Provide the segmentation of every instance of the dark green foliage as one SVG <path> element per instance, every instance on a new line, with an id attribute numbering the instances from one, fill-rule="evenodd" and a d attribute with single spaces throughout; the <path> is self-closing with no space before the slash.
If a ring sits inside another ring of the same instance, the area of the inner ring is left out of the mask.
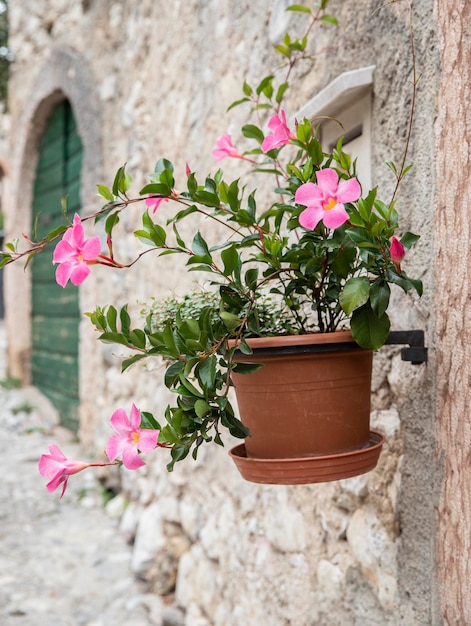
<path id="1" fill-rule="evenodd" d="M 383 203 L 374 189 L 356 201 L 341 199 L 341 188 L 358 188 L 349 198 L 358 198 L 361 186 L 356 182 L 345 183 L 356 176 L 355 164 L 340 139 L 330 153 L 324 153 L 317 128 L 308 118 L 287 125 L 281 104 L 290 87 L 293 67 L 300 62 L 313 61 L 308 51 L 308 36 L 316 23 L 322 27 L 335 27 L 336 19 L 325 12 L 330 0 L 320 0 L 311 8 L 295 4 L 287 9 L 307 18 L 305 34 L 299 37 L 286 36 L 276 48 L 281 60 L 280 71 L 271 73 L 252 85 L 243 83 L 242 97 L 228 108 L 250 104 L 255 122 L 243 125 L 241 140 L 250 144 L 242 154 L 225 134 L 217 152 L 241 160 L 243 170 L 238 178 L 227 181 L 221 168 L 204 178 L 186 168 L 186 178 L 177 179 L 178 169 L 166 158 L 159 159 L 140 193 L 131 198 L 132 180 L 124 165 L 118 169 L 110 185 L 96 186 L 105 203 L 92 217 L 104 224 L 107 251 L 91 261 L 120 269 L 134 265 L 144 255 L 153 251 L 155 257 L 174 255 L 188 271 L 204 273 L 207 290 L 154 302 L 139 321 L 131 319 L 126 307 L 100 306 L 88 315 L 103 342 L 117 344 L 123 353 L 122 370 L 147 364 L 149 359 L 157 357 L 165 362 L 164 383 L 176 398 L 156 418 L 150 413 L 142 413 L 142 427 L 160 429 L 159 445 L 172 449 L 170 467 L 190 454 L 195 458 L 202 444 L 211 441 L 222 446 L 221 429 L 225 428 L 238 438 L 249 434 L 236 415 L 229 398 L 233 372 L 249 374 L 260 366 L 238 361 L 234 354 L 250 355 L 249 338 L 280 334 L 329 333 L 349 326 L 358 345 L 376 350 L 386 342 L 391 327 L 387 313 L 392 283 L 405 291 L 423 292 L 421 281 L 407 277 L 396 256 L 393 263 L 390 247 L 399 225 L 395 201 L 398 185 L 411 167 L 405 164 L 409 135 L 401 165 L 387 164 L 397 183 L 391 199 Z M 150 194 L 155 210 L 143 210 L 133 233 L 138 242 L 135 258 L 122 264 L 114 257 L 113 240 L 122 231 L 121 212 L 136 204 L 143 205 Z M 24 256 L 26 262 L 63 233 L 56 228 L 34 240 L 27 252 L 19 252 L 17 239 L 5 245 L 0 267 Z M 313 228 L 302 228 L 299 216 L 307 207 L 296 203 L 297 191 L 304 184 L 303 192 L 316 188 L 317 195 L 308 209 L 324 215 Z M 258 176 L 271 176 L 272 189 L 257 195 Z M 323 221 L 328 211 L 344 206 L 343 221 Z M 400 240 L 407 251 L 419 237 L 406 231 Z M 276 133 L 266 141 L 267 110 L 271 116 L 268 127 L 281 129 L 281 142 Z M 161 199 L 172 200 L 166 223 L 159 207 Z M 326 188 L 319 171 L 332 168 Z M 251 188 L 246 181 L 249 167 L 255 181 Z"/>

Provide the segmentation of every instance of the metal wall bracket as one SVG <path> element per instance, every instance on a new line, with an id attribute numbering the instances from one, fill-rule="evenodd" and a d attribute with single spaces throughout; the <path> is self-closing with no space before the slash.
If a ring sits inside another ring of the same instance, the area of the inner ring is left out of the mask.
<path id="1" fill-rule="evenodd" d="M 407 345 L 410 347 L 405 347 L 401 349 L 401 357 L 403 361 L 408 361 L 414 364 L 419 364 L 427 362 L 427 353 L 428 349 L 424 346 L 425 341 L 424 332 L 423 330 L 409 330 L 405 331 L 391 331 L 386 343 L 390 345 Z"/>

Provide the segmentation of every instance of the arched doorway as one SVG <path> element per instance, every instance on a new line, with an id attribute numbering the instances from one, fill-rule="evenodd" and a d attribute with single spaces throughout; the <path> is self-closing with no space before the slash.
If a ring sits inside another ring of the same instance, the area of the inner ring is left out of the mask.
<path id="1" fill-rule="evenodd" d="M 55 268 L 52 264 L 53 247 L 32 260 L 32 336 L 31 369 L 32 383 L 50 399 L 59 412 L 62 425 L 76 431 L 78 427 L 79 381 L 78 335 L 79 317 L 79 297 L 78 288 L 70 284 L 64 289 L 58 286 L 55 280 Z M 41 140 L 33 193 L 33 222 L 36 226 L 38 237 L 42 237 L 53 228 L 64 223 L 61 211 L 61 198 L 66 195 L 69 216 L 80 211 L 80 175 L 82 163 L 82 144 L 78 134 L 73 113 L 69 102 L 65 100 L 55 106 Z"/>

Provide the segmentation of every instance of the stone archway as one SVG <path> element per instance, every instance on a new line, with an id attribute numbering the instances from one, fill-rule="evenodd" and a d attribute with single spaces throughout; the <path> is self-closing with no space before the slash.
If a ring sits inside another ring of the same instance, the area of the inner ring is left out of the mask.
<path id="1" fill-rule="evenodd" d="M 13 123 L 10 131 L 11 165 L 5 196 L 5 220 L 6 240 L 31 231 L 35 173 L 37 168 L 40 140 L 53 111 L 58 104 L 67 100 L 70 104 L 83 150 L 80 180 L 80 189 L 82 214 L 87 213 L 96 195 L 96 180 L 100 175 L 102 164 L 101 123 L 101 110 L 92 69 L 86 59 L 71 49 L 60 49 L 53 52 L 46 63 L 40 67 L 30 88 L 26 106 L 18 120 Z M 32 382 L 31 361 L 32 335 L 31 327 L 32 299 L 31 271 L 24 272 L 22 263 L 16 263 L 5 267 L 5 317 L 8 342 L 8 356 L 9 374 L 27 384 Z M 84 294 L 80 293 L 79 310 L 84 311 L 82 301 Z"/>

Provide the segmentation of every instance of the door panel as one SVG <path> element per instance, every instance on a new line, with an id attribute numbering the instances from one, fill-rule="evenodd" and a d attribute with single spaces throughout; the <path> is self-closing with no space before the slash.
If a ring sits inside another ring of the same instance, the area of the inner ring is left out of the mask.
<path id="1" fill-rule="evenodd" d="M 31 361 L 32 381 L 52 402 L 60 413 L 62 424 L 75 431 L 78 427 L 79 386 L 78 336 L 79 316 L 79 295 L 78 288 L 70 284 L 63 290 L 55 281 L 55 267 L 52 262 L 54 244 L 32 260 L 32 354 Z M 51 229 L 64 223 L 61 208 L 61 197 L 68 196 L 69 217 L 80 210 L 80 175 L 82 160 L 82 146 L 76 127 L 70 104 L 65 100 L 54 109 L 41 142 L 34 187 L 33 223 L 37 225 L 37 237 L 42 237 Z"/>

